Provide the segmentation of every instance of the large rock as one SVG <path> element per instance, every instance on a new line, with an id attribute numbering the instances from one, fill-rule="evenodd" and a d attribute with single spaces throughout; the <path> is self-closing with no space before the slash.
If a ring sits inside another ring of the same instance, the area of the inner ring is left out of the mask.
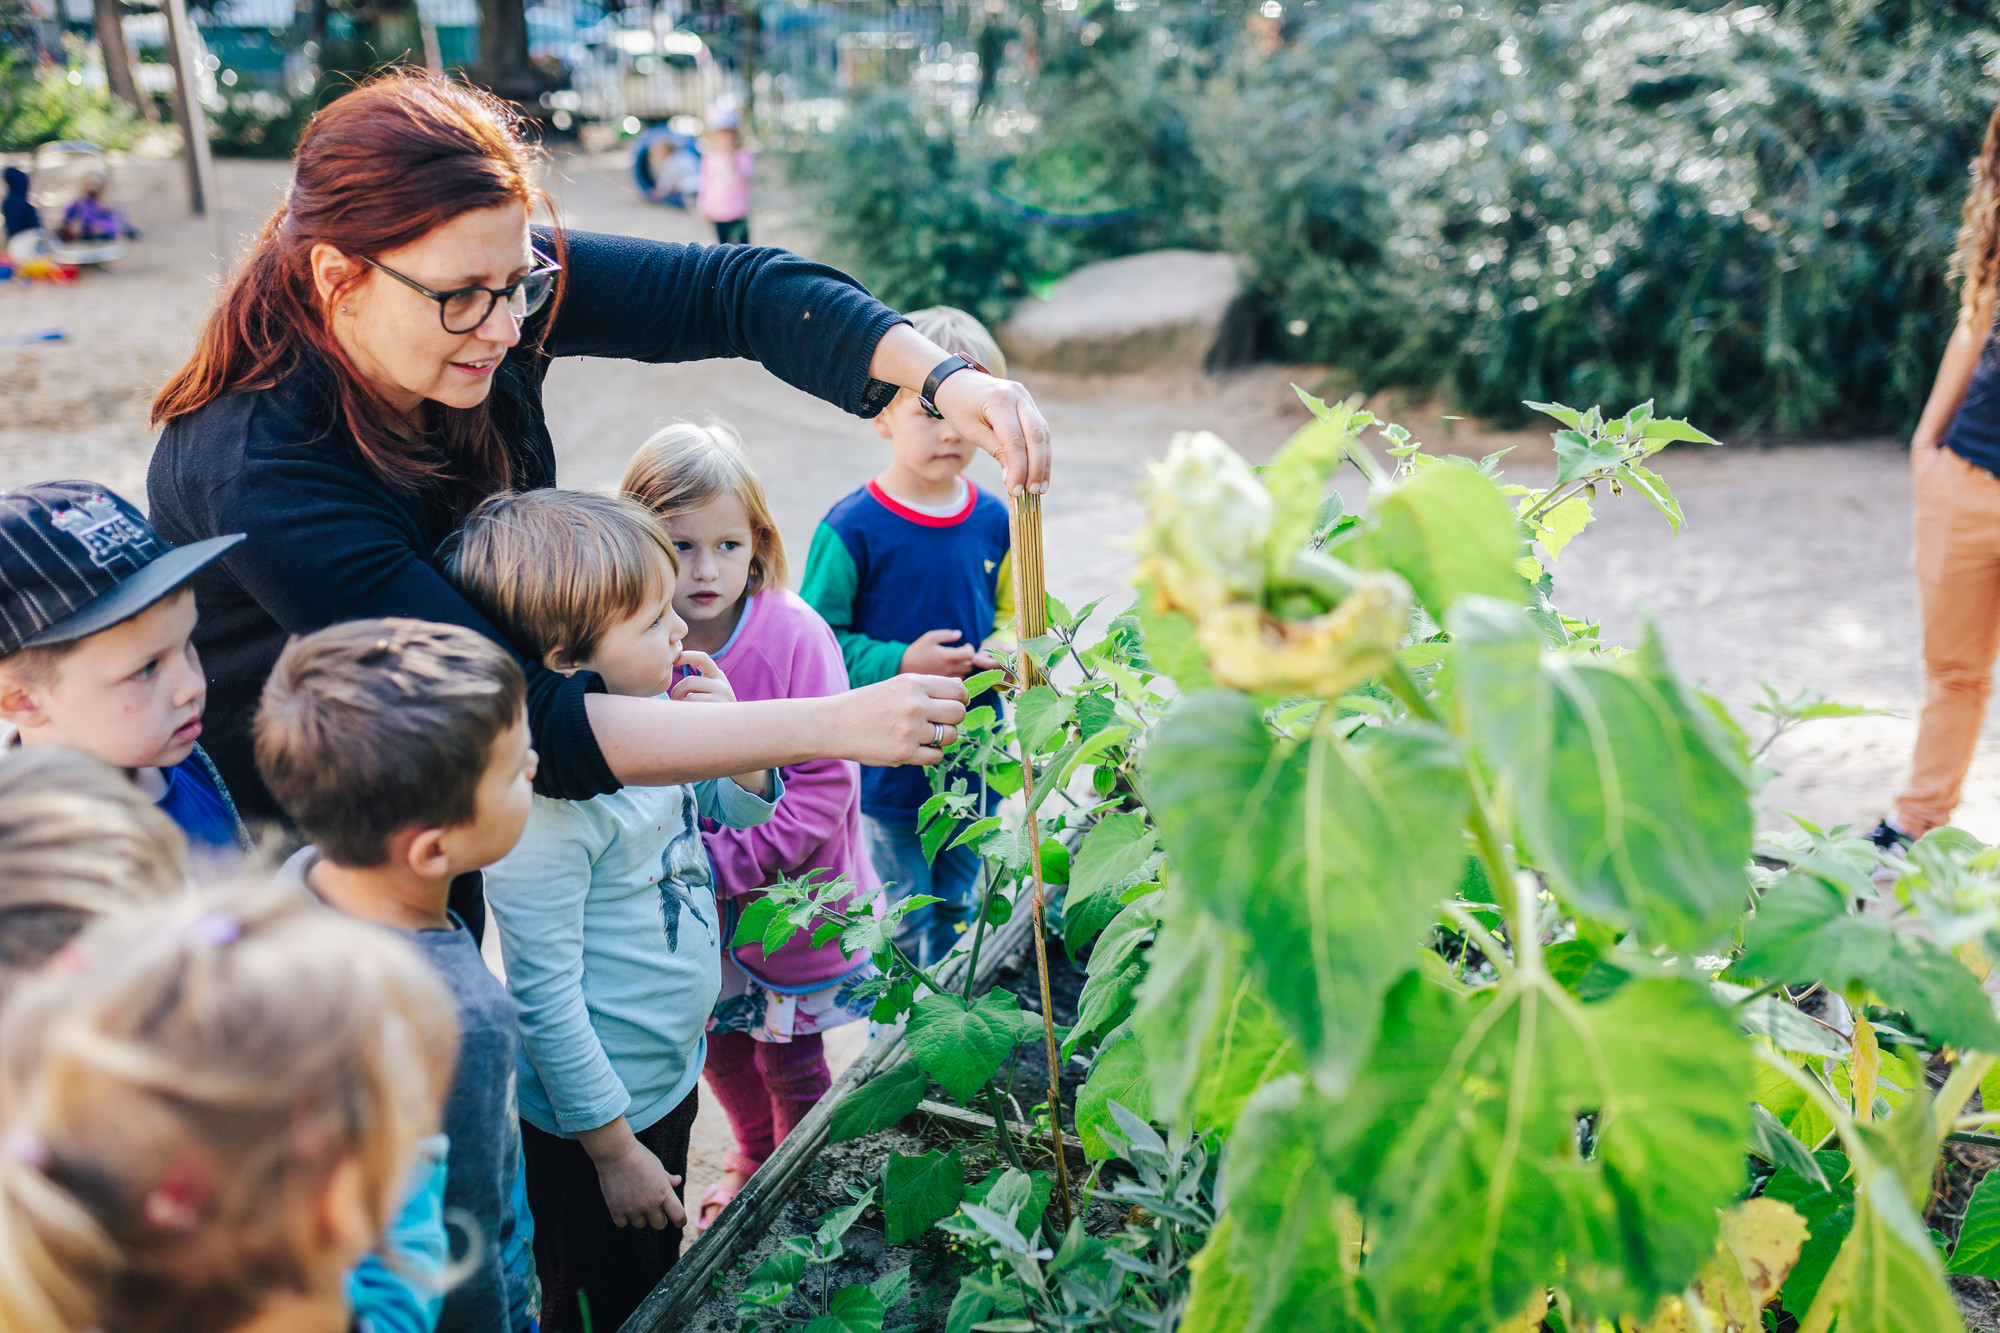
<path id="1" fill-rule="evenodd" d="M 1089 373 L 1209 371 L 1250 359 L 1252 336 L 1240 263 L 1230 255 L 1181 250 L 1161 250 L 1088 265 L 1059 280 L 1046 299 L 1031 298 L 1021 304 L 997 334 L 1012 368 Z"/>

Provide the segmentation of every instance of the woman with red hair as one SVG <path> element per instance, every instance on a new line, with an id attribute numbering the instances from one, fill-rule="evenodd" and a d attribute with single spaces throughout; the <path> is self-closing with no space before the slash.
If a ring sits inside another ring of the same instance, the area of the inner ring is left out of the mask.
<path id="1" fill-rule="evenodd" d="M 503 102 L 442 78 L 404 71 L 367 83 L 317 113 L 298 147 L 290 189 L 205 321 L 194 354 L 157 397 L 153 420 L 165 427 L 148 475 L 151 518 L 173 543 L 243 531 L 249 538 L 195 579 L 201 622 L 194 638 L 210 677 L 206 745 L 247 817 L 282 818 L 257 775 L 249 733 L 260 689 L 287 636 L 354 619 L 392 614 L 465 625 L 502 641 L 487 618 L 447 583 L 434 562 L 440 543 L 489 495 L 554 485 L 554 455 L 541 385 L 554 357 L 599 355 L 662 363 L 725 356 L 756 358 L 780 378 L 864 417 L 875 415 L 900 387 L 920 391 L 957 430 L 1000 460 L 1010 489 L 1047 486 L 1048 428 L 1025 389 L 947 355 L 843 273 L 777 249 L 667 244 L 532 225 L 544 160 Z M 630 784 L 666 785 L 837 756 L 873 764 L 936 763 L 964 714 L 959 681 L 910 675 L 840 696 L 694 708 L 606 694 L 595 676 L 524 659 L 543 794 L 580 800 Z"/>

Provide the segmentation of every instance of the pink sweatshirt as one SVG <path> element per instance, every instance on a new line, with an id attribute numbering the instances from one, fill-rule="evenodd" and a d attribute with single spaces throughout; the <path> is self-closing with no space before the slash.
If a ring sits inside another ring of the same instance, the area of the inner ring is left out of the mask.
<path id="1" fill-rule="evenodd" d="M 730 922 L 758 890 L 784 876 L 799 877 L 816 868 L 850 876 L 857 889 L 848 901 L 868 901 L 880 885 L 866 853 L 859 803 L 859 765 L 849 760 L 819 760 L 782 768 L 784 791 L 770 820 L 754 829 L 731 829 L 703 820 L 704 838 L 714 867 L 716 888 Z M 716 656 L 739 701 L 815 697 L 843 693 L 850 687 L 839 647 L 827 623 L 792 591 L 766 589 L 751 596 L 732 638 Z M 734 959 L 761 982 L 793 991 L 829 983 L 860 966 L 864 958 L 845 959 L 834 941 L 814 950 L 805 931 L 768 958 L 758 945 L 733 950 Z"/>

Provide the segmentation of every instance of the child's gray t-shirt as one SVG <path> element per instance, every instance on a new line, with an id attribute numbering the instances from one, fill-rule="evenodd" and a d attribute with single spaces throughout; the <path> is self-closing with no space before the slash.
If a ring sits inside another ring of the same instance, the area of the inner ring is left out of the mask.
<path id="1" fill-rule="evenodd" d="M 524 836 L 509 855 L 486 871 L 487 899 L 500 933 L 508 986 L 519 1006 L 523 1055 L 518 1090 L 521 1116 L 544 1131 L 569 1138 L 625 1115 L 634 1131 L 644 1130 L 673 1110 L 691 1091 L 704 1064 L 706 1023 L 719 991 L 721 945 L 712 871 L 698 826 L 702 816 L 732 827 L 753 827 L 769 819 L 783 788 L 775 771 L 768 800 L 727 779 L 677 787 L 629 787 L 582 802 L 536 797 Z"/>

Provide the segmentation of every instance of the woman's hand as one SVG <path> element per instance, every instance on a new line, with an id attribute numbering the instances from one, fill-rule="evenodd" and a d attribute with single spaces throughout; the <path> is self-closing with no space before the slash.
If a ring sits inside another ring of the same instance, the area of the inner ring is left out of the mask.
<path id="1" fill-rule="evenodd" d="M 674 1188 L 680 1179 L 669 1174 L 657 1157 L 635 1139 L 624 1116 L 578 1136 L 597 1168 L 601 1192 L 615 1226 L 660 1228 L 685 1226 L 686 1218 L 682 1203 Z"/>
<path id="2" fill-rule="evenodd" d="M 1048 489 L 1051 466 L 1051 445 L 1048 425 L 1027 390 L 1020 384 L 967 368 L 949 376 L 938 389 L 934 404 L 960 436 L 995 458 L 1001 466 L 1009 495 L 1028 489 L 1040 494 Z M 897 324 L 881 337 L 870 359 L 870 377 L 918 393 L 932 370 L 951 355 L 906 324 Z"/>
<path id="3" fill-rule="evenodd" d="M 725 675 L 709 654 L 693 650 L 684 649 L 676 660 L 676 666 L 691 666 L 698 674 L 686 677 L 670 688 L 669 697 L 681 701 L 733 703 L 737 700 Z"/>
<path id="4" fill-rule="evenodd" d="M 943 749 L 956 741 L 958 724 L 964 719 L 968 697 L 962 681 L 942 676 L 902 675 L 828 699 L 824 702 L 835 706 L 829 724 L 828 752 L 872 766 L 931 765 L 941 762 Z"/>
<path id="5" fill-rule="evenodd" d="M 962 370 L 945 379 L 938 389 L 935 405 L 958 434 L 999 461 L 1009 494 L 1018 494 L 1025 485 L 1038 494 L 1048 490 L 1051 462 L 1049 427 L 1024 385 L 972 370 Z"/>

